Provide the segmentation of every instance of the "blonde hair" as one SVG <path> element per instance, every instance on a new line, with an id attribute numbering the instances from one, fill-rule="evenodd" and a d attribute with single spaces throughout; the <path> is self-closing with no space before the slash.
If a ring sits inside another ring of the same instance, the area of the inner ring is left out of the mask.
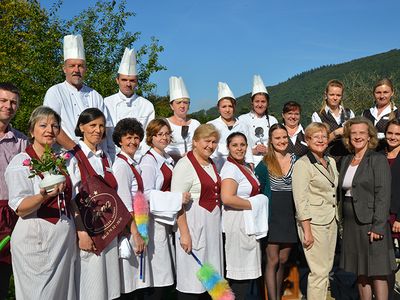
<path id="1" fill-rule="evenodd" d="M 378 145 L 379 141 L 377 137 L 377 129 L 375 128 L 370 120 L 366 118 L 361 116 L 358 116 L 348 120 L 344 125 L 344 130 L 343 137 L 342 139 L 343 143 L 348 150 L 353 153 L 354 151 L 354 147 L 351 143 L 350 141 L 351 137 L 351 126 L 353 125 L 360 124 L 364 124 L 368 126 L 368 133 L 369 137 L 368 146 L 369 149 L 375 149 Z"/>
<path id="2" fill-rule="evenodd" d="M 330 129 L 328 124 L 319 122 L 312 122 L 306 127 L 305 132 L 305 138 L 307 139 L 311 139 L 311 136 L 317 132 L 326 131 L 327 135 L 329 135 Z"/>
<path id="3" fill-rule="evenodd" d="M 276 157 L 275 150 L 275 149 L 271 141 L 273 132 L 279 129 L 283 130 L 288 134 L 287 130 L 285 126 L 279 123 L 275 123 L 277 124 L 272 125 L 269 131 L 269 135 L 268 146 L 269 151 L 264 155 L 263 161 L 267 167 L 268 168 L 268 172 L 275 177 L 283 177 L 284 175 L 281 167 Z"/>
<path id="4" fill-rule="evenodd" d="M 395 89 L 394 91 L 394 86 L 391 80 L 387 78 L 384 78 L 380 80 L 374 85 L 373 92 L 374 95 L 376 88 L 381 86 L 385 85 L 390 87 L 394 96 Z M 390 105 L 391 111 L 389 115 L 389 120 L 395 119 L 396 117 L 396 115 L 394 111 L 394 107 L 395 105 L 393 100 L 391 96 L 390 103 Z"/>
<path id="5" fill-rule="evenodd" d="M 321 115 L 323 112 L 327 104 L 327 95 L 330 87 L 337 87 L 342 89 L 342 94 L 344 91 L 344 84 L 340 81 L 336 79 L 332 79 L 331 81 L 330 79 L 326 85 L 325 90 L 323 97 L 322 103 L 321 104 L 321 108 L 319 112 Z M 343 100 L 342 98 L 340 104 L 342 104 Z"/>
<path id="6" fill-rule="evenodd" d="M 207 138 L 212 136 L 217 138 L 215 139 L 219 140 L 220 138 L 220 134 L 219 132 L 214 125 L 210 124 L 203 124 L 196 128 L 192 140 L 197 141 L 198 141 L 201 139 Z"/>

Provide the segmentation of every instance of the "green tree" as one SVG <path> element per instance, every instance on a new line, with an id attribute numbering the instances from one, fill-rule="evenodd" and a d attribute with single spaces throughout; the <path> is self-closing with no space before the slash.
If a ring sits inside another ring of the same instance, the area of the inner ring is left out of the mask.
<path id="1" fill-rule="evenodd" d="M 22 99 L 22 105 L 13 123 L 15 127 L 26 132 L 27 121 L 32 110 L 43 103 L 43 97 L 49 87 L 64 80 L 62 69 L 62 45 L 63 35 L 81 33 L 84 40 L 88 70 L 86 83 L 100 92 L 105 97 L 118 91 L 115 82 L 116 73 L 125 47 L 133 48 L 140 37 L 140 32 L 129 32 L 125 29 L 127 21 L 136 14 L 126 10 L 126 1 L 104 0 L 98 0 L 95 4 L 69 20 L 63 20 L 58 16 L 63 0 L 55 1 L 52 8 L 48 10 L 42 8 L 38 0 L 0 0 L 0 7 L 0 62 L 0 77 L 2 81 L 11 81 L 21 89 Z M 158 61 L 159 55 L 163 50 L 157 39 L 153 37 L 150 42 L 136 49 L 137 53 L 140 89 L 138 93 L 144 94 L 152 92 L 155 86 L 149 79 L 151 74 L 165 69 Z"/>

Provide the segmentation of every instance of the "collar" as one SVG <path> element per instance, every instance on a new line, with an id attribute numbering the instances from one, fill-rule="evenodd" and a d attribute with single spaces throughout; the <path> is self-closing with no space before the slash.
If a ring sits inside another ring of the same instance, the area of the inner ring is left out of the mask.
<path id="1" fill-rule="evenodd" d="M 371 107 L 370 110 L 371 113 L 373 117 L 377 120 L 379 120 L 384 116 L 390 113 L 391 112 L 391 108 L 390 103 L 381 113 L 378 117 L 377 113 L 378 115 L 378 110 L 376 106 Z M 394 112 L 397 108 L 395 105 L 393 108 L 393 110 Z"/>
<path id="2" fill-rule="evenodd" d="M 227 128 L 228 128 L 228 126 L 223 120 L 221 116 L 220 116 L 216 119 Z M 238 124 L 238 118 L 234 117 L 235 123 L 231 126 L 233 126 L 233 128 L 237 126 Z"/>
<path id="3" fill-rule="evenodd" d="M 129 164 L 133 165 L 134 166 L 138 165 L 138 164 L 135 159 L 132 158 L 127 154 L 123 151 L 122 150 L 118 153 L 120 154 L 127 158 Z"/>
<path id="4" fill-rule="evenodd" d="M 266 118 L 268 119 L 268 115 L 266 114 L 265 113 L 262 117 L 258 117 L 256 113 L 254 111 L 250 111 L 249 114 L 251 118 L 255 119 L 259 119 Z"/>
<path id="5" fill-rule="evenodd" d="M 86 88 L 86 86 L 87 85 L 83 84 L 81 89 L 79 90 L 74 86 L 70 84 L 70 83 L 65 80 L 64 82 L 65 86 L 70 92 L 75 93 L 85 92 Z"/>
<path id="6" fill-rule="evenodd" d="M 306 154 L 308 158 L 312 164 L 317 164 L 322 165 L 320 161 L 318 160 L 317 159 L 314 154 L 313 154 L 311 150 L 308 150 L 307 154 Z M 327 155 L 324 155 L 323 158 L 327 163 L 328 167 L 329 165 L 329 159 Z"/>
<path id="7" fill-rule="evenodd" d="M 328 105 L 327 106 L 326 104 L 324 109 L 326 113 L 330 112 L 332 115 L 333 116 L 334 116 L 332 112 L 331 111 L 331 110 Z M 341 105 L 339 105 L 339 115 L 341 114 L 344 109 L 345 108 Z"/>
<path id="8" fill-rule="evenodd" d="M 0 137 L 0 141 L 4 139 L 10 140 L 14 140 L 16 143 L 18 140 L 15 134 L 14 130 L 11 125 L 12 124 L 9 124 L 6 129 L 6 131 L 3 137 L 1 139 Z"/>
<path id="9" fill-rule="evenodd" d="M 98 149 L 95 153 L 91 151 L 89 147 L 81 140 L 79 141 L 79 145 L 84 153 L 88 158 L 89 159 L 93 156 L 100 158 L 102 157 L 103 151 L 100 149 Z"/>
<path id="10" fill-rule="evenodd" d="M 301 124 L 299 124 L 297 129 L 295 133 L 292 135 L 295 136 L 299 134 L 297 133 L 303 132 L 304 134 L 304 130 Z M 284 123 L 281 124 L 286 127 Z"/>
<path id="11" fill-rule="evenodd" d="M 149 151 L 152 153 L 157 163 L 158 168 L 161 168 L 164 163 L 169 164 L 167 165 L 173 166 L 173 162 L 174 162 L 171 156 L 166 153 L 165 154 L 166 156 L 161 155 L 153 148 L 152 147 Z"/>
<path id="12" fill-rule="evenodd" d="M 126 97 L 119 89 L 118 94 L 119 99 L 120 99 L 126 102 L 131 103 L 137 99 L 138 97 L 138 95 L 134 94 L 130 97 Z"/>

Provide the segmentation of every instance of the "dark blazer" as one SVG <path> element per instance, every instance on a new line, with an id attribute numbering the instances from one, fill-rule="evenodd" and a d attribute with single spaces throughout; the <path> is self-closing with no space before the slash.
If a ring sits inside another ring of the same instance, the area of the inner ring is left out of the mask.
<path id="1" fill-rule="evenodd" d="M 387 160 L 385 156 L 372 150 L 368 149 L 361 161 L 354 176 L 352 184 L 352 192 L 355 214 L 358 220 L 364 224 L 371 224 L 371 231 L 378 234 L 384 235 L 387 222 L 389 215 L 389 211 L 391 196 L 391 171 Z M 355 154 L 350 154 L 343 158 L 340 171 L 339 182 L 340 200 L 343 201 L 344 197 L 344 192 L 342 188 L 344 176 Z"/>

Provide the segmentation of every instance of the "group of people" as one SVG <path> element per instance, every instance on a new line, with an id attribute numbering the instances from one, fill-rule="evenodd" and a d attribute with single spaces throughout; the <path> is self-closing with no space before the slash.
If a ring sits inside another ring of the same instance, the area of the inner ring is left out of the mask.
<path id="1" fill-rule="evenodd" d="M 393 101 L 394 89 L 390 79 L 380 80 L 373 89 L 376 104 L 358 117 L 342 103 L 344 87 L 339 80 L 331 80 L 327 84 L 321 109 L 312 115 L 312 121 L 304 130 L 300 122 L 301 106 L 293 101 L 284 103 L 281 123 L 267 111 L 270 97 L 260 76 L 254 75 L 250 112 L 235 118 L 236 98 L 226 83 L 219 82 L 217 105 L 220 116 L 204 125 L 188 117 L 190 98 L 182 77 L 170 77 L 170 105 L 174 115 L 166 119 L 156 118 L 152 103 L 134 93 L 138 83 L 134 50 L 125 50 L 117 75 L 118 93 L 104 99 L 95 91 L 83 84 L 86 67 L 82 36 L 69 35 L 64 38 L 64 67 L 66 81 L 49 88 L 42 105 L 33 111 L 28 124 L 29 138 L 10 126 L 10 122 L 20 104 L 19 91 L 13 84 L 0 83 L 0 173 L 6 180 L 0 182 L 0 240 L 11 234 L 11 241 L 0 253 L 0 299 L 6 299 L 10 275 L 14 273 L 16 299 L 162 299 L 175 287 L 178 299 L 208 299 L 206 289 L 195 275 L 200 267 L 197 260 L 209 263 L 227 279 L 237 299 L 244 299 L 256 280 L 263 276 L 269 300 L 281 299 L 285 266 L 292 249 L 300 241 L 309 267 L 307 299 L 318 300 L 326 298 L 338 234 L 342 231 L 341 268 L 356 275 L 360 299 L 389 299 L 395 265 L 392 235 L 400 234 L 400 203 L 397 198 L 400 142 L 400 126 L 398 111 Z M 88 233 L 87 222 L 76 202 L 90 174 L 96 174 L 104 179 L 103 184 L 116 191 L 124 207 L 132 216 L 126 227 L 99 252 L 92 236 Z M 33 176 L 27 160 L 40 160 L 49 147 L 67 150 L 65 180 L 49 191 L 40 187 L 44 174 Z M 135 209 L 139 197 L 144 197 L 149 209 L 147 237 L 142 234 Z M 263 254 L 266 268 L 262 270 Z"/>

